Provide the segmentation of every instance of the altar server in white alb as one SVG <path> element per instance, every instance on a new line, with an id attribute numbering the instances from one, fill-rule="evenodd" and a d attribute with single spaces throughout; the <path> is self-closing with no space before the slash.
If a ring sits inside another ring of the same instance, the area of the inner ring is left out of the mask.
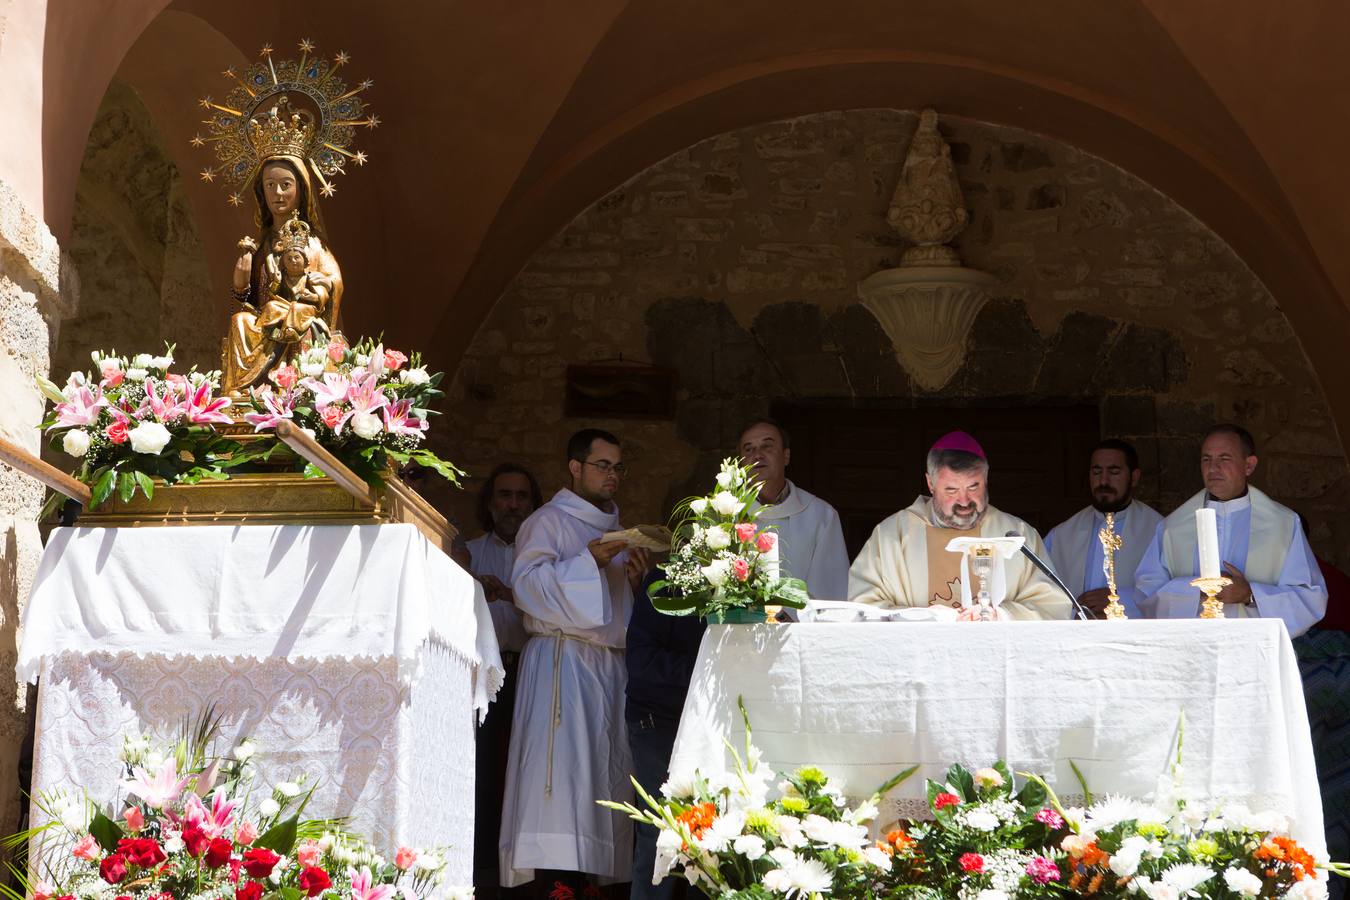
<path id="1" fill-rule="evenodd" d="M 527 636 L 510 586 L 515 557 L 515 540 L 523 522 L 543 501 L 535 476 L 523 467 L 513 463 L 504 463 L 497 466 L 486 479 L 478 501 L 477 518 L 484 531 L 483 535 L 467 542 L 471 557 L 471 573 L 483 584 L 499 647 L 505 653 L 517 653 L 522 650 Z"/>
<path id="2" fill-rule="evenodd" d="M 754 467 L 753 476 L 763 482 L 756 507 L 760 510 L 758 521 L 762 526 L 773 526 L 778 533 L 781 572 L 804 580 L 811 599 L 842 600 L 847 597 L 849 560 L 839 516 L 830 504 L 795 485 L 786 476 L 786 468 L 790 461 L 790 438 L 786 430 L 774 420 L 762 419 L 751 423 L 740 436 L 739 451 L 744 462 Z"/>
<path id="3" fill-rule="evenodd" d="M 1012 530 L 1023 536 L 1029 549 L 1043 557 L 1044 549 L 1037 531 L 1026 522 L 990 506 L 988 500 L 989 463 L 981 446 L 971 435 L 959 431 L 946 434 L 933 445 L 927 457 L 927 482 L 932 497 L 921 496 L 910 506 L 878 524 L 850 569 L 849 600 L 884 607 L 960 606 L 962 597 L 961 572 L 962 553 L 946 550 L 948 543 L 956 537 L 1002 537 Z M 1071 600 L 1021 553 L 1004 560 L 1006 596 L 999 608 L 1004 616 L 1015 619 L 1068 619 L 1072 609 Z"/>
<path id="4" fill-rule="evenodd" d="M 1189 583 L 1199 574 L 1196 511 L 1204 506 L 1215 510 L 1222 571 L 1233 582 L 1218 595 L 1227 617 L 1283 618 L 1291 637 L 1304 633 L 1325 615 L 1328 595 L 1324 580 L 1296 513 L 1276 502 L 1248 482 L 1258 464 L 1255 442 L 1247 430 L 1231 423 L 1212 426 L 1202 442 L 1200 466 L 1205 487 L 1162 521 L 1136 573 L 1136 585 L 1145 595 L 1142 605 L 1145 616 L 1160 618 L 1196 618 L 1203 595 Z"/>
<path id="5" fill-rule="evenodd" d="M 1084 607 L 1101 617 L 1109 600 L 1104 564 L 1104 549 L 1099 536 L 1105 525 L 1105 513 L 1112 513 L 1114 531 L 1121 539 L 1121 545 L 1114 555 L 1115 577 L 1119 597 L 1128 618 L 1141 618 L 1140 602 L 1144 596 L 1134 585 L 1135 572 L 1162 519 L 1160 514 L 1132 496 L 1141 476 L 1137 451 L 1129 442 L 1108 438 L 1100 443 L 1091 452 L 1089 470 L 1091 504 L 1046 534 L 1045 544 L 1054 569 L 1070 589 L 1078 592 L 1078 601 Z"/>
<path id="6" fill-rule="evenodd" d="M 625 635 L 635 590 L 650 563 L 646 550 L 625 550 L 624 541 L 600 541 L 603 534 L 621 529 L 615 495 L 626 471 L 617 437 L 589 428 L 572 436 L 567 449 L 571 489 L 563 489 L 526 520 L 517 535 L 512 587 L 529 636 L 520 663 L 500 845 L 502 884 L 512 887 L 542 877 L 546 888 L 559 881 L 580 895 L 589 875 L 620 882 L 631 876 L 633 831 L 629 819 L 597 805 L 599 799 L 623 801 L 632 798 L 630 753 L 625 726 Z"/>

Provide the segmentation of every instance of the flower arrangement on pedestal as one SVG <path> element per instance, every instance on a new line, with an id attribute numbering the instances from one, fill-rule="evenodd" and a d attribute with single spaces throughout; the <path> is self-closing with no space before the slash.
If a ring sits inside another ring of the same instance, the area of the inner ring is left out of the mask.
<path id="1" fill-rule="evenodd" d="M 252 390 L 250 397 L 253 411 L 243 417 L 258 431 L 273 430 L 282 421 L 291 420 L 368 482 L 378 486 L 391 468 L 412 463 L 426 467 L 455 484 L 464 472 L 422 446 L 433 412 L 427 407 L 442 394 L 437 388 L 444 373 L 428 374 L 417 352 L 409 356 L 366 338 L 351 346 L 338 337 L 329 343 L 303 352 L 293 364 L 286 364 L 270 372 L 271 384 Z"/>
<path id="2" fill-rule="evenodd" d="M 12 900 L 191 900 L 400 900 L 472 897 L 472 889 L 446 886 L 444 850 L 400 848 L 390 862 L 366 841 L 345 831 L 340 821 L 300 818 L 313 792 L 301 779 L 258 790 L 251 760 L 258 747 L 246 740 L 222 757 L 209 753 L 216 727 L 208 721 L 171 747 L 156 747 L 145 737 L 125 740 L 121 755 L 124 765 L 123 796 L 106 805 L 80 794 L 61 791 L 33 798 L 35 806 L 49 819 L 48 823 L 4 840 L 10 849 L 32 848 L 29 872 L 11 863 L 10 869 L 23 890 L 0 885 L 0 894 Z"/>
<path id="3" fill-rule="evenodd" d="M 675 615 L 695 614 L 716 621 L 732 618 L 737 611 L 763 611 L 766 606 L 777 605 L 803 609 L 807 599 L 806 584 L 799 579 L 781 575 L 777 532 L 757 526 L 759 510 L 755 503 L 762 485 L 752 477 L 752 468 L 730 458 L 722 462 L 712 494 L 685 499 L 676 507 L 673 545 L 669 560 L 664 566 L 665 578 L 652 584 L 648 591 L 655 609 Z"/>
<path id="4" fill-rule="evenodd" d="M 1039 900 L 1063 897 L 1238 900 L 1252 898 L 1325 899 L 1329 875 L 1350 875 L 1347 866 L 1316 858 L 1290 837 L 1288 819 L 1276 813 L 1253 813 L 1239 804 L 1206 805 L 1182 790 L 1179 763 L 1148 800 L 1108 797 L 1095 802 L 1084 786 L 1087 808 L 1066 809 L 1041 776 L 1024 775 L 1020 786 L 1004 762 L 973 771 L 954 764 L 941 782 L 926 783 L 931 819 L 902 821 L 883 827 L 876 823 L 880 798 L 914 772 L 903 772 L 854 808 L 821 770 L 809 766 L 781 779 L 768 772 L 750 741 L 748 723 L 745 757 L 733 750 L 734 770 L 718 776 L 672 772 L 659 800 L 636 788 L 645 805 L 603 803 L 658 829 L 654 881 L 676 870 L 707 896 L 730 898 L 854 898 L 874 900 Z"/>
<path id="5" fill-rule="evenodd" d="M 71 372 L 62 388 L 40 376 L 36 380 L 43 394 L 56 405 L 41 423 L 54 445 L 80 461 L 74 476 L 90 486 L 94 507 L 115 493 L 127 501 L 139 490 L 149 497 L 153 496 L 153 476 L 171 484 L 226 478 L 228 469 L 239 463 L 240 444 L 227 439 L 211 426 L 231 423 L 229 398 L 215 395 L 219 388 L 219 372 L 172 373 L 172 349 L 169 345 L 163 355 L 138 354 L 128 357 L 101 351 L 91 353 L 97 372 Z M 57 494 L 47 504 L 53 508 L 64 499 Z"/>

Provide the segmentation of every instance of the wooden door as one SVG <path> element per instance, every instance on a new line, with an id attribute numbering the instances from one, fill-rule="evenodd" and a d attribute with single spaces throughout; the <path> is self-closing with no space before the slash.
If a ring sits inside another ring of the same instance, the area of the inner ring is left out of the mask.
<path id="1" fill-rule="evenodd" d="M 855 556 L 878 523 L 926 492 L 924 472 L 927 450 L 941 435 L 956 429 L 968 431 L 981 443 L 990 461 L 990 500 L 997 508 L 1030 522 L 1043 534 L 1089 502 L 1087 467 L 1091 449 L 1099 439 L 1099 412 L 1096 406 L 996 408 L 910 408 L 776 403 L 773 414 L 790 431 L 792 456 L 787 475 L 796 483 L 834 505 L 841 517 L 850 556 Z"/>

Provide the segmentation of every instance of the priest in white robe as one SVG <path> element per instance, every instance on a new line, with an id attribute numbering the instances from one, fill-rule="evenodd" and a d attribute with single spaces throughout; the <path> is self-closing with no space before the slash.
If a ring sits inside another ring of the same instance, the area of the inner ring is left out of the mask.
<path id="1" fill-rule="evenodd" d="M 517 535 L 523 522 L 542 502 L 540 488 L 532 473 L 517 464 L 503 463 L 495 468 L 486 480 L 479 497 L 477 516 L 485 534 L 466 543 L 471 557 L 470 572 L 483 584 L 498 643 L 503 653 L 520 653 L 527 637 L 520 610 L 515 604 L 511 587 Z"/>
<path id="2" fill-rule="evenodd" d="M 1112 513 L 1114 530 L 1122 541 L 1114 556 L 1115 578 L 1119 598 L 1128 618 L 1140 618 L 1143 595 L 1135 586 L 1135 572 L 1163 516 L 1133 496 L 1141 476 L 1137 451 L 1129 442 L 1107 438 L 1092 450 L 1089 466 L 1091 504 L 1051 530 L 1045 537 L 1045 545 L 1054 569 L 1070 589 L 1078 592 L 1078 600 L 1083 607 L 1100 616 L 1109 602 L 1107 581 L 1104 569 L 1105 553 L 1099 535 L 1105 527 L 1105 513 Z"/>
<path id="3" fill-rule="evenodd" d="M 626 470 L 616 437 L 590 428 L 573 436 L 568 446 L 571 489 L 563 489 L 524 522 L 518 536 L 512 587 L 530 637 L 521 658 L 500 844 L 502 885 L 513 887 L 543 876 L 546 889 L 556 880 L 580 893 L 590 876 L 609 881 L 626 881 L 631 872 L 633 839 L 630 819 L 597 805 L 600 798 L 624 802 L 634 795 L 628 778 L 632 768 L 624 717 L 626 674 L 624 647 L 634 588 L 650 563 L 643 550 L 626 551 L 623 541 L 600 542 L 603 533 L 620 529 L 615 493 Z"/>
<path id="4" fill-rule="evenodd" d="M 1136 574 L 1136 586 L 1146 595 L 1142 605 L 1145 616 L 1160 618 L 1190 618 L 1198 616 L 1202 594 L 1190 583 L 1199 573 L 1196 511 L 1204 506 L 1216 510 L 1220 559 L 1224 575 L 1233 581 L 1218 596 L 1227 618 L 1277 617 L 1283 620 L 1291 636 L 1303 634 L 1326 614 L 1328 595 L 1326 585 L 1296 513 L 1278 503 L 1248 482 L 1258 463 L 1254 439 L 1242 426 L 1227 424 L 1212 427 L 1201 445 L 1201 474 L 1206 486 L 1160 523 Z"/>
<path id="5" fill-rule="evenodd" d="M 952 432 L 937 441 L 927 456 L 927 481 L 932 497 L 920 496 L 911 506 L 887 518 L 877 526 L 850 569 L 849 600 L 888 608 L 940 606 L 960 607 L 962 554 L 946 550 L 948 542 L 957 537 L 1001 537 L 1013 530 L 1025 537 L 1027 547 L 1040 556 L 1045 552 L 1038 533 L 1028 523 L 988 505 L 988 461 L 977 440 L 963 432 Z M 1006 595 L 999 608 L 1003 617 L 1018 619 L 1068 619 L 1072 611 L 1071 600 L 1020 553 L 1004 560 Z"/>
<path id="6" fill-rule="evenodd" d="M 758 501 L 752 508 L 760 509 L 758 520 L 762 527 L 774 526 L 779 538 L 780 572 L 804 580 L 811 599 L 842 600 L 847 596 L 849 560 L 839 515 L 830 504 L 792 483 L 786 476 L 786 468 L 790 461 L 790 436 L 778 422 L 762 418 L 749 425 L 740 436 L 739 449 L 743 461 L 754 467 L 754 477 L 763 482 Z"/>

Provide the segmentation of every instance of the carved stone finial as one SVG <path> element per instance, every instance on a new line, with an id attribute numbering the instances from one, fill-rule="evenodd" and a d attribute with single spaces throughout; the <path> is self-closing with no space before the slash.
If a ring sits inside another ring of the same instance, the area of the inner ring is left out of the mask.
<path id="1" fill-rule="evenodd" d="M 948 146 L 937 130 L 937 113 L 930 108 L 921 112 L 919 125 L 911 142 L 886 218 L 900 235 L 915 244 L 902 255 L 901 267 L 922 266 L 960 265 L 960 259 L 953 249 L 945 245 L 964 229 L 969 219 Z"/>

